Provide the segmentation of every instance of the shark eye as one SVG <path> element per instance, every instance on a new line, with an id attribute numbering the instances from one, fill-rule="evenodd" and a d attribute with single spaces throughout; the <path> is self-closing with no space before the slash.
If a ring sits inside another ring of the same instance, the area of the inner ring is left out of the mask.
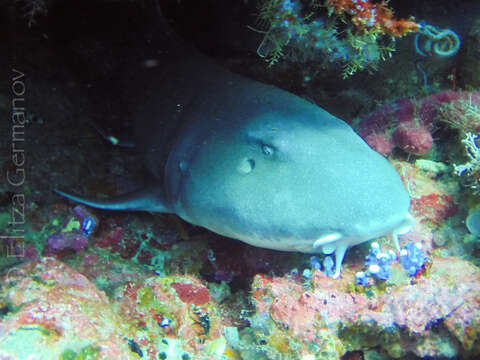
<path id="1" fill-rule="evenodd" d="M 272 156 L 274 153 L 274 148 L 271 146 L 264 144 L 262 146 L 262 151 L 265 155 L 270 156 Z"/>

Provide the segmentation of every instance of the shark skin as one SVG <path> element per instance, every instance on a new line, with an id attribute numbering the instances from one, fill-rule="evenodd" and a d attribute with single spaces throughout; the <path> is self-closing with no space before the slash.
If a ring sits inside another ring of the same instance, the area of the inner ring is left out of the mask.
<path id="1" fill-rule="evenodd" d="M 176 39 L 170 51 L 155 55 L 156 66 L 139 66 L 134 69 L 135 79 L 129 82 L 131 103 L 136 104 L 132 111 L 135 140 L 151 173 L 150 186 L 137 192 L 106 200 L 88 199 L 57 190 L 58 194 L 79 203 L 106 210 L 141 210 L 176 214 L 187 222 L 206 228 L 224 236 L 240 240 L 254 246 L 286 251 L 335 254 L 336 260 L 335 277 L 340 276 L 342 260 L 348 248 L 377 237 L 392 233 L 398 249 L 398 235 L 408 231 L 414 223 L 409 213 L 410 200 L 399 175 L 385 158 L 370 148 L 347 124 L 316 105 L 281 89 L 229 72 Z"/>

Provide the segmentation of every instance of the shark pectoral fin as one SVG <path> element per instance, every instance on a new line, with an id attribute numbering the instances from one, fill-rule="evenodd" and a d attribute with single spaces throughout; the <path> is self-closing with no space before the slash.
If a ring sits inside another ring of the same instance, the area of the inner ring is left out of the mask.
<path id="1" fill-rule="evenodd" d="M 106 141 L 115 146 L 125 147 L 129 147 L 131 148 L 136 147 L 136 145 L 134 141 L 130 139 L 121 139 L 111 134 L 109 134 L 103 129 L 96 124 L 92 122 L 88 122 L 88 124 L 94 128 Z"/>
<path id="2" fill-rule="evenodd" d="M 128 210 L 147 211 L 168 213 L 172 213 L 167 204 L 165 198 L 163 191 L 157 188 L 149 187 L 148 188 L 133 192 L 106 199 L 99 199 L 83 198 L 55 189 L 53 190 L 59 195 L 75 202 L 99 209 L 112 210 Z"/>

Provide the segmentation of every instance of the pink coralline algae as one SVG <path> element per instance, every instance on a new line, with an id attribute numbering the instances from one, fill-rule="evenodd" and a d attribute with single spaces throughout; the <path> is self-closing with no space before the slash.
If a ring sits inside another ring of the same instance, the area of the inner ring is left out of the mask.
<path id="1" fill-rule="evenodd" d="M 94 230 L 99 220 L 87 210 L 84 206 L 78 205 L 72 209 L 73 215 L 69 215 L 61 231 L 55 234 L 50 235 L 47 239 L 47 246 L 43 255 L 50 255 L 58 252 L 62 253 L 70 251 L 79 252 L 85 250 L 89 244 L 88 237 Z"/>
<path id="2" fill-rule="evenodd" d="M 47 239 L 47 244 L 49 248 L 54 251 L 72 250 L 76 252 L 84 250 L 88 245 L 88 238 L 79 231 L 70 231 L 72 232 L 61 233 L 50 235 Z"/>
<path id="3" fill-rule="evenodd" d="M 134 325 L 129 332 L 129 336 L 134 339 L 144 354 L 148 354 L 148 358 L 153 359 L 161 358 L 163 343 L 182 338 L 182 348 L 185 353 L 196 354 L 193 359 L 209 359 L 207 348 L 214 347 L 214 343 L 222 339 L 224 328 L 220 314 L 205 285 L 196 278 L 188 276 L 175 276 L 164 278 L 154 276 L 139 282 L 126 283 L 123 287 L 123 295 L 118 304 L 119 311 L 124 314 L 125 320 Z"/>
<path id="4" fill-rule="evenodd" d="M 210 301 L 210 295 L 208 290 L 205 286 L 201 285 L 201 286 L 195 284 L 187 283 L 173 283 L 171 286 L 175 289 L 178 295 L 183 302 L 188 303 L 192 303 L 196 305 L 203 305 L 209 301 Z"/>
<path id="5" fill-rule="evenodd" d="M 480 106 L 480 92 L 464 92 L 446 91 L 421 99 L 412 99 L 402 98 L 382 106 L 378 109 L 361 119 L 358 125 L 358 131 L 361 137 L 376 151 L 384 155 L 390 155 L 395 146 L 408 153 L 418 155 L 426 153 L 433 144 L 433 138 L 431 132 L 433 122 L 437 120 L 443 121 L 446 116 L 454 127 L 466 127 L 468 122 L 468 104 Z"/>
<path id="6" fill-rule="evenodd" d="M 140 271 L 138 280 L 128 281 L 130 275 L 109 283 L 110 297 L 98 289 L 93 282 L 70 266 L 52 258 L 45 258 L 12 268 L 0 281 L 0 308 L 3 312 L 0 318 L 0 359 L 29 359 L 34 355 L 42 359 L 90 359 L 107 360 L 163 359 L 167 358 L 208 360 L 221 359 L 228 346 L 224 334 L 226 314 L 220 312 L 218 305 L 210 297 L 208 289 L 203 282 L 193 276 L 175 275 L 164 277 L 153 276 L 149 273 Z M 91 254 L 83 257 L 90 263 L 84 268 L 93 267 L 102 262 Z M 122 262 L 113 267 L 124 273 L 125 267 L 121 267 Z M 95 354 L 88 357 L 76 357 L 71 354 Z M 111 268 L 112 275 L 99 275 L 110 280 L 115 277 Z"/>
<path id="7" fill-rule="evenodd" d="M 428 255 L 435 248 L 434 239 L 434 234 L 438 237 L 440 233 L 439 229 L 442 229 L 449 220 L 453 219 L 459 212 L 460 200 L 458 194 L 458 185 L 457 181 L 437 181 L 435 174 L 421 169 L 418 165 L 409 163 L 405 161 L 390 160 L 392 164 L 401 176 L 405 186 L 408 189 L 411 200 L 410 212 L 415 217 L 415 223 L 412 230 L 400 238 L 400 242 L 403 247 L 408 242 L 421 243 L 423 251 Z"/>
<path id="8" fill-rule="evenodd" d="M 422 221 L 430 221 L 438 226 L 443 219 L 451 217 L 457 213 L 458 209 L 453 200 L 453 196 L 444 194 L 431 193 L 431 194 L 420 196 L 422 197 L 412 199 L 412 212 Z"/>
<path id="9" fill-rule="evenodd" d="M 296 280 L 286 277 L 267 279 L 257 276 L 253 284 L 253 297 L 258 313 L 269 313 L 275 327 L 289 333 L 291 339 L 299 339 L 292 346 L 308 347 L 314 343 L 318 343 L 325 334 L 323 330 L 328 329 L 330 336 L 340 343 L 338 357 L 342 356 L 344 351 L 353 351 L 378 346 L 395 358 L 412 353 L 419 357 L 439 356 L 453 357 L 459 355 L 480 354 L 480 270 L 466 261 L 453 258 L 434 258 L 433 263 L 426 273 L 412 280 L 406 279 L 396 282 L 388 280 L 383 290 L 379 288 L 370 295 L 350 285 L 355 282 L 353 270 L 346 270 L 341 280 L 332 280 L 319 271 L 314 271 L 312 279 L 312 288 L 308 290 Z M 394 264 L 392 270 L 397 278 L 402 270 L 398 264 Z"/>
<path id="10" fill-rule="evenodd" d="M 433 145 L 433 139 L 431 134 L 427 127 L 422 126 L 418 126 L 415 122 L 407 122 L 399 124 L 393 133 L 393 138 L 394 144 L 406 152 L 419 155 L 426 153 Z"/>
<path id="11" fill-rule="evenodd" d="M 45 258 L 40 261 L 31 262 L 11 270 L 1 278 L 2 292 L 0 298 L 1 306 L 12 310 L 0 318 L 0 357 L 7 359 L 25 359 L 33 357 L 48 359 L 61 359 L 62 355 L 77 353 L 88 349 L 96 354 L 96 359 L 135 359 L 137 355 L 131 352 L 120 328 L 121 317 L 114 313 L 105 294 L 97 289 L 93 283 L 70 267 L 51 258 Z"/>
<path id="12" fill-rule="evenodd" d="M 419 223 L 427 223 L 438 226 L 444 224 L 445 220 L 456 215 L 459 209 L 457 202 L 457 187 L 449 184 L 440 182 L 435 180 L 434 176 L 425 171 L 421 170 L 417 165 L 402 161 L 392 161 L 393 165 L 400 174 L 407 189 L 408 188 L 411 199 L 411 213 Z"/>
<path id="13" fill-rule="evenodd" d="M 113 228 L 108 234 L 96 241 L 96 246 L 103 248 L 107 248 L 112 247 L 119 246 L 123 238 L 123 231 L 122 227 L 117 226 L 114 230 Z"/>

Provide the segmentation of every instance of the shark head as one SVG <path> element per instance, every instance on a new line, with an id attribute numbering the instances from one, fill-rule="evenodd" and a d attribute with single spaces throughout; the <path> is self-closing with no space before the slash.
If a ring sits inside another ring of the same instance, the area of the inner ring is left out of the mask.
<path id="1" fill-rule="evenodd" d="M 175 212 L 187 221 L 207 228 L 222 235 L 238 239 L 253 245 L 279 250 L 330 253 L 337 251 L 343 255 L 348 247 L 395 231 L 403 227 L 408 218 L 409 197 L 398 174 L 386 159 L 374 151 L 345 123 L 318 107 L 297 97 L 290 106 L 285 102 L 278 111 L 268 109 L 246 117 L 251 120 L 225 124 L 221 121 L 207 132 L 196 131 L 188 138 L 182 138 L 168 163 L 166 172 L 167 198 Z"/>
<path id="2" fill-rule="evenodd" d="M 152 172 L 152 186 L 137 192 L 101 201 L 77 197 L 63 192 L 57 192 L 68 198 L 97 208 L 117 210 L 142 210 L 175 213 L 185 220 L 225 236 L 237 239 L 255 246 L 279 250 L 329 254 L 336 253 L 336 276 L 340 275 L 340 267 L 347 248 L 389 233 L 395 236 L 408 230 L 413 222 L 408 212 L 410 200 L 398 173 L 385 158 L 373 150 L 345 123 L 314 104 L 280 89 L 236 77 L 225 83 L 223 72 L 216 82 L 211 83 L 204 91 L 188 103 L 188 109 L 157 114 L 148 110 L 136 124 L 143 134 L 136 139 L 144 144 L 147 165 Z M 162 137 L 164 123 L 158 120 L 167 118 L 177 113 L 173 119 L 184 124 L 168 143 Z M 144 109 L 164 109 L 153 100 L 152 105 Z"/>

